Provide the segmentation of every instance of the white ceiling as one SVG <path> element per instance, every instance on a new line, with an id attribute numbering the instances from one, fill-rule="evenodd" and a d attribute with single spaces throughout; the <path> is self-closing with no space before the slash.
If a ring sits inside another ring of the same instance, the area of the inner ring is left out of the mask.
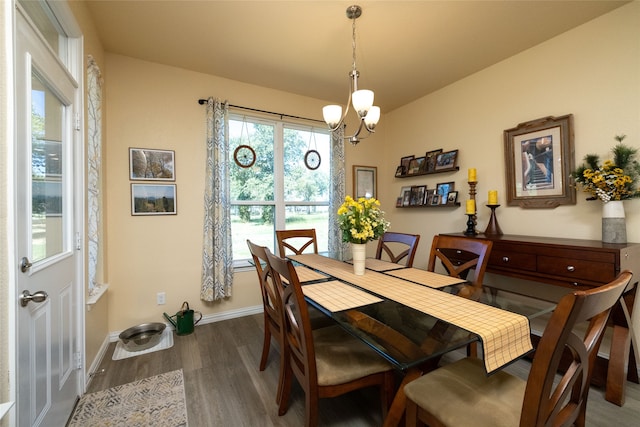
<path id="1" fill-rule="evenodd" d="M 590 1 L 586 0 L 418 1 L 266 1 L 243 1 L 85 0 L 106 51 L 343 104 L 346 102 L 352 61 L 351 22 L 346 16 L 347 7 L 357 3 L 364 10 L 357 22 L 357 67 L 360 73 L 360 87 L 374 90 L 383 113 L 390 111 L 612 10 L 628 2 L 611 0 Z"/>

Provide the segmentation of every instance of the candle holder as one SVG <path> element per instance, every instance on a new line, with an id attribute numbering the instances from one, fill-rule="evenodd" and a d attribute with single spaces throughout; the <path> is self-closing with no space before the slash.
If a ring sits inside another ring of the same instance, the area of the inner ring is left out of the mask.
<path id="1" fill-rule="evenodd" d="M 499 204 L 491 205 L 485 205 L 491 209 L 491 213 L 490 220 L 484 233 L 486 235 L 502 235 L 503 233 L 497 221 L 495 210 L 500 206 Z"/>
<path id="2" fill-rule="evenodd" d="M 476 224 L 473 218 L 474 218 L 475 214 L 466 214 L 468 217 L 467 224 L 466 222 L 467 227 L 466 232 L 465 230 L 464 235 L 469 236 L 474 236 L 478 234 L 478 233 L 475 228 Z"/>
<path id="3" fill-rule="evenodd" d="M 468 181 L 469 187 L 469 193 L 470 199 L 474 200 L 474 204 L 476 207 L 476 209 L 473 215 L 472 214 L 473 226 L 474 234 L 478 234 L 480 233 L 476 230 L 477 222 L 477 213 L 476 192 L 476 187 L 478 182 L 476 181 Z"/>

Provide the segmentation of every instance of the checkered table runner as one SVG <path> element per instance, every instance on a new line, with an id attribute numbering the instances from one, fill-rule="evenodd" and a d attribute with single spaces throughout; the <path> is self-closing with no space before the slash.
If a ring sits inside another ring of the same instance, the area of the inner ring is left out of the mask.
<path id="1" fill-rule="evenodd" d="M 329 311 L 334 312 L 350 309 L 383 301 L 383 300 L 371 294 L 339 281 L 331 281 L 306 285 L 302 287 L 303 292 L 305 296 L 310 298 L 317 303 L 328 309 Z"/>
<path id="2" fill-rule="evenodd" d="M 465 282 L 465 280 L 428 271 L 415 268 L 408 268 L 404 269 L 386 272 L 386 274 L 413 282 L 434 288 L 440 288 Z"/>
<path id="3" fill-rule="evenodd" d="M 478 335 L 482 341 L 484 354 L 484 361 L 487 372 L 491 372 L 518 358 L 532 350 L 529 322 L 526 317 L 484 304 L 466 299 L 388 275 L 371 271 L 362 276 L 355 276 L 352 265 L 316 254 L 304 254 L 290 257 L 294 260 L 338 279 L 352 283 L 362 288 L 470 331 Z"/>

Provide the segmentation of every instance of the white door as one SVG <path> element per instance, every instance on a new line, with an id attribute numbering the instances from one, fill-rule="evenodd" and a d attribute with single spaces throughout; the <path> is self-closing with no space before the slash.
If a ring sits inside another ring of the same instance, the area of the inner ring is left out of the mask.
<path id="1" fill-rule="evenodd" d="M 64 426 L 79 393 L 78 348 L 78 306 L 77 302 L 78 284 L 77 268 L 81 253 L 74 246 L 74 196 L 73 192 L 74 142 L 77 132 L 74 128 L 74 107 L 78 86 L 54 52 L 39 35 L 28 20 L 16 11 L 15 83 L 16 87 L 16 206 L 17 302 L 17 417 L 19 426 Z"/>

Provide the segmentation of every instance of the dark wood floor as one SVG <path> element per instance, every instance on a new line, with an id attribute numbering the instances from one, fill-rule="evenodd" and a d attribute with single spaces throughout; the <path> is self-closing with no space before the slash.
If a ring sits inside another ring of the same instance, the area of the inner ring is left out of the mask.
<path id="1" fill-rule="evenodd" d="M 198 325 L 193 334 L 186 336 L 174 336 L 174 344 L 172 348 L 117 361 L 111 360 L 116 343 L 111 344 L 97 372 L 93 377 L 88 392 L 93 392 L 173 370 L 182 368 L 184 372 L 189 427 L 228 426 L 288 426 L 295 427 L 303 425 L 304 397 L 299 387 L 294 388 L 288 412 L 283 417 L 278 416 L 275 401 L 278 371 L 278 354 L 273 345 L 267 368 L 261 373 L 258 368 L 262 345 L 263 329 L 262 315 L 254 315 L 215 323 Z M 337 398 L 321 400 L 319 425 L 324 426 L 381 426 L 378 396 L 376 390 L 364 390 Z M 605 401 L 603 390 L 591 388 L 587 413 L 587 427 L 634 426 L 640 425 L 640 385 L 627 382 L 626 404 L 621 408 Z M 520 361 L 507 368 L 513 374 L 526 377 L 530 362 Z M 461 357 L 461 353 L 448 355 L 444 362 Z"/>

